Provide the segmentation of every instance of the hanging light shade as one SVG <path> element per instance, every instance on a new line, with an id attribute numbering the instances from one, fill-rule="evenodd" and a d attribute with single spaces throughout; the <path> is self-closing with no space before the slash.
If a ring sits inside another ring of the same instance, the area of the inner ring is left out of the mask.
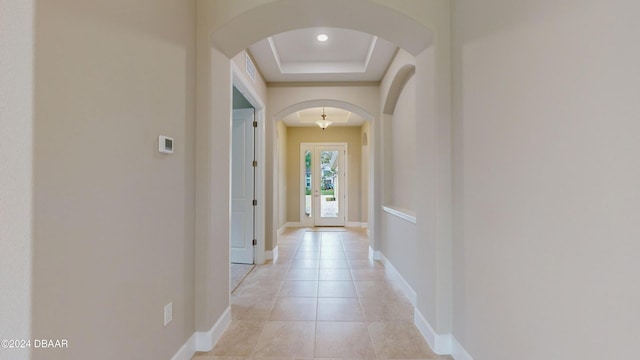
<path id="1" fill-rule="evenodd" d="M 323 114 L 321 115 L 322 119 L 323 120 L 320 120 L 316 121 L 316 124 L 323 130 L 327 128 L 328 126 L 332 124 L 332 122 L 327 120 L 326 121 L 326 116 L 324 106 L 323 109 Z"/>

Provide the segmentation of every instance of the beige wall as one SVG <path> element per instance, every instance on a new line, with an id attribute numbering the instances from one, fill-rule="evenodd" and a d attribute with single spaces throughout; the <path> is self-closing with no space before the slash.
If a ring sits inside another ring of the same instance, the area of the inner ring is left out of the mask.
<path id="1" fill-rule="evenodd" d="M 246 70 L 246 59 L 247 51 L 243 50 L 232 58 L 233 63 L 237 66 L 237 68 L 247 84 L 254 90 L 259 97 L 261 101 L 265 104 L 267 99 L 267 86 L 265 81 L 261 73 L 256 69 L 255 81 L 250 78 Z M 255 60 L 253 65 L 256 66 Z"/>
<path id="2" fill-rule="evenodd" d="M 454 140 L 455 162 L 455 320 L 454 335 L 475 359 L 579 359 L 584 360 L 637 358 L 640 289 L 638 285 L 640 240 L 640 145 L 639 138 L 640 48 L 638 44 L 640 3 L 633 1 L 496 1 L 457 0 L 453 7 Z"/>
<path id="3" fill-rule="evenodd" d="M 323 131 L 317 127 L 290 127 L 287 131 L 287 188 L 287 216 L 288 222 L 300 222 L 301 181 L 300 176 L 301 168 L 300 143 L 317 143 L 340 142 L 347 143 L 348 149 L 347 165 L 348 199 L 348 207 L 347 222 L 361 222 L 360 196 L 365 196 L 360 186 L 361 180 L 360 176 L 361 166 L 361 148 L 360 127 L 347 127 L 331 126 Z"/>
<path id="4" fill-rule="evenodd" d="M 435 351 L 442 353 L 450 352 L 447 337 L 451 330 L 451 285 L 450 218 L 450 175 L 448 171 L 449 141 L 447 136 L 449 120 L 447 107 L 448 95 L 436 85 L 448 76 L 446 65 L 442 64 L 442 49 L 448 46 L 444 41 L 440 50 L 434 45 L 415 57 L 400 50 L 381 82 L 380 99 L 382 118 L 382 133 L 378 135 L 382 148 L 377 157 L 382 164 L 382 186 L 384 205 L 400 208 L 408 215 L 416 218 L 416 224 L 387 213 L 382 213 L 379 220 L 381 238 L 374 245 L 394 266 L 416 293 L 416 320 Z M 404 88 L 396 86 L 403 81 L 409 77 Z"/>
<path id="5" fill-rule="evenodd" d="M 288 193 L 288 170 L 287 157 L 289 153 L 288 142 L 288 128 L 282 121 L 278 121 L 276 125 L 277 127 L 277 143 L 276 141 L 277 166 L 278 202 L 276 207 L 277 209 L 278 217 L 276 225 L 278 229 L 280 229 L 287 224 L 287 203 Z"/>
<path id="6" fill-rule="evenodd" d="M 387 72 L 381 84 L 381 104 L 383 111 L 393 109 L 393 114 L 385 114 L 383 120 L 383 175 L 385 195 L 383 205 L 399 210 L 410 216 L 415 216 L 416 198 L 425 192 L 424 183 L 433 179 L 416 179 L 416 170 L 419 163 L 423 163 L 422 158 L 416 154 L 416 141 L 424 141 L 416 131 L 416 88 L 415 75 L 407 79 L 401 69 L 406 65 L 415 65 L 415 58 L 403 51 L 399 51 Z M 415 292 L 420 289 L 426 274 L 430 270 L 424 260 L 424 254 L 418 250 L 428 240 L 417 236 L 417 225 L 390 213 L 384 212 L 381 216 L 381 242 L 378 250 L 390 261 Z M 397 88 L 390 84 L 400 80 L 401 87 Z M 417 292 L 417 296 L 424 296 L 423 292 Z"/>
<path id="7" fill-rule="evenodd" d="M 359 107 L 373 116 L 379 112 L 379 85 L 376 83 L 367 83 L 339 86 L 331 83 L 327 85 L 317 84 L 288 84 L 288 86 L 279 86 L 273 85 L 268 88 L 268 111 L 272 118 L 284 110 L 292 106 L 306 101 L 319 100 L 336 100 L 355 105 Z"/>
<path id="8" fill-rule="evenodd" d="M 361 220 L 363 224 L 368 224 L 368 218 L 369 191 L 370 187 L 370 176 L 369 172 L 370 170 L 371 154 L 370 147 L 371 127 L 370 122 L 364 122 L 360 129 L 361 147 L 361 173 L 360 171 L 361 182 L 360 186 L 361 200 L 360 206 L 361 212 Z"/>
<path id="9" fill-rule="evenodd" d="M 192 336 L 194 325 L 194 235 L 195 29 L 196 13 L 195 2 L 178 0 L 147 0 L 133 3 L 117 0 L 79 3 L 75 1 L 38 2 L 35 19 L 36 25 L 34 195 L 33 337 L 40 339 L 68 339 L 70 348 L 61 350 L 42 349 L 34 351 L 34 359 L 90 358 L 95 359 L 168 359 Z M 158 135 L 168 135 L 175 139 L 175 154 L 167 155 L 157 153 Z M 163 306 L 173 301 L 173 321 L 163 328 Z"/>
<path id="10" fill-rule="evenodd" d="M 390 134 L 389 139 L 391 143 L 390 148 L 391 152 L 385 156 L 390 156 L 390 172 L 385 174 L 392 183 L 390 203 L 384 205 L 389 205 L 410 210 L 415 212 L 415 195 L 420 179 L 416 179 L 415 164 L 420 155 L 416 155 L 416 142 L 418 138 L 416 131 L 416 118 L 415 109 L 416 95 L 415 81 L 412 77 L 405 85 L 399 97 L 389 126 Z"/>
<path id="11" fill-rule="evenodd" d="M 22 1 L 0 0 L 0 63 L 0 250 L 0 288 L 2 292 L 0 299 L 0 339 L 31 339 L 32 264 L 32 191 L 33 171 L 32 167 L 33 147 L 33 91 L 34 1 L 28 0 Z M 22 349 L 0 349 L 0 357 L 22 360 L 29 359 L 29 351 Z"/>

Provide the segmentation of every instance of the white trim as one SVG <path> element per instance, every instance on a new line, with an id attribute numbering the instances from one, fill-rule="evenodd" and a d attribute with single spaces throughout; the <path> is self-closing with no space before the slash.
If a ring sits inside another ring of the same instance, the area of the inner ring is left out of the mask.
<path id="1" fill-rule="evenodd" d="M 349 227 L 364 228 L 364 229 L 368 228 L 368 223 L 364 222 L 349 222 L 349 221 L 345 223 L 345 227 Z"/>
<path id="2" fill-rule="evenodd" d="M 369 65 L 378 37 L 376 36 L 372 36 L 372 40 L 370 44 L 366 59 L 365 60 L 364 65 L 364 69 L 366 69 L 370 66 Z"/>
<path id="3" fill-rule="evenodd" d="M 279 236 L 283 234 L 284 232 L 288 227 L 288 223 L 286 223 L 282 225 L 277 231 L 277 235 Z"/>
<path id="4" fill-rule="evenodd" d="M 195 352 L 196 344 L 196 333 L 194 333 L 187 341 L 175 354 L 170 360 L 191 360 Z"/>
<path id="5" fill-rule="evenodd" d="M 414 211 L 396 207 L 382 206 L 383 211 L 384 211 L 390 214 L 398 217 L 414 224 L 416 224 L 416 215 Z"/>
<path id="6" fill-rule="evenodd" d="M 384 265 L 385 271 L 390 275 L 399 279 L 399 283 L 402 291 L 409 300 L 414 307 L 416 306 L 417 302 L 417 294 L 415 291 L 402 276 L 388 259 L 381 253 L 379 253 L 380 259 Z"/>
<path id="7" fill-rule="evenodd" d="M 231 309 L 229 306 L 216 322 L 209 331 L 205 332 L 196 332 L 195 335 L 195 351 L 207 352 L 213 349 L 213 348 L 221 336 L 231 322 Z"/>
<path id="8" fill-rule="evenodd" d="M 299 197 L 299 217 L 301 221 L 298 223 L 305 227 L 313 227 L 314 225 L 313 217 L 308 217 L 305 212 L 306 208 L 306 152 L 310 152 L 312 157 L 310 166 L 313 168 L 315 165 L 313 155 L 315 151 L 313 146 L 306 143 L 301 143 L 300 146 L 299 182 L 300 186 Z M 315 208 L 314 204 L 313 195 L 311 195 L 311 212 L 315 212 Z M 314 183 L 314 179 L 312 179 L 312 187 L 311 191 L 313 192 Z"/>
<path id="9" fill-rule="evenodd" d="M 379 251 L 375 251 L 370 245 L 369 250 L 369 259 L 374 260 L 380 260 L 381 258 L 381 254 Z"/>
<path id="10" fill-rule="evenodd" d="M 271 49 L 273 55 L 277 65 L 280 72 L 281 73 L 283 73 L 282 68 L 282 66 L 278 50 L 273 39 L 273 37 L 268 37 L 267 40 Z"/>
<path id="11" fill-rule="evenodd" d="M 414 311 L 414 323 L 421 333 L 429 345 L 435 353 L 442 355 L 447 354 L 451 354 L 452 342 L 452 338 L 451 334 L 437 334 L 433 328 L 417 308 Z M 456 357 L 455 358 L 457 360 L 461 360 Z"/>
<path id="12" fill-rule="evenodd" d="M 223 333 L 231 322 L 231 309 L 229 306 L 222 315 L 209 331 L 205 332 L 194 332 L 190 338 L 181 347 L 170 360 L 191 360 L 196 351 L 200 351 L 207 352 L 213 349 L 213 348 Z"/>
<path id="13" fill-rule="evenodd" d="M 417 293 L 413 289 L 392 264 L 382 253 L 375 251 L 370 247 L 369 250 L 370 258 L 377 255 L 383 263 L 387 273 L 399 279 L 399 283 L 402 291 L 414 307 L 414 323 L 433 351 L 441 355 L 452 354 L 452 346 L 455 350 L 457 345 L 459 350 L 460 358 L 454 355 L 455 360 L 474 360 L 464 350 L 450 334 L 437 334 L 433 328 L 422 314 L 416 307 L 417 301 Z"/>
<path id="14" fill-rule="evenodd" d="M 268 260 L 273 260 L 273 262 L 276 262 L 278 258 L 278 246 L 277 246 L 271 251 L 266 251 L 265 254 L 265 259 Z"/>
<path id="15" fill-rule="evenodd" d="M 368 121 L 374 122 L 375 118 L 371 113 L 356 105 L 351 103 L 338 100 L 324 99 L 317 100 L 311 100 L 305 101 L 292 105 L 285 109 L 274 115 L 272 119 L 282 119 L 292 114 L 305 109 L 323 107 L 331 107 L 343 109 L 356 114 Z"/>
<path id="16" fill-rule="evenodd" d="M 255 215 L 255 228 L 257 243 L 255 249 L 254 262 L 257 264 L 263 264 L 265 260 L 265 226 L 264 222 L 265 214 L 265 181 L 266 177 L 265 172 L 265 166 L 260 166 L 260 164 L 266 164 L 266 152 L 265 125 L 266 121 L 265 110 L 265 105 L 256 90 L 254 85 L 252 85 L 246 74 L 235 62 L 231 61 L 231 82 L 254 107 L 255 111 L 255 116 L 254 120 L 258 122 L 256 137 L 256 141 L 254 145 L 257 153 L 257 159 L 259 166 L 257 167 L 255 180 L 256 196 L 258 203 Z M 228 202 L 231 207 L 231 194 Z"/>
<path id="17" fill-rule="evenodd" d="M 457 340 L 455 337 L 452 337 L 452 351 L 451 353 L 455 360 L 473 360 L 472 356 L 471 356 Z"/>

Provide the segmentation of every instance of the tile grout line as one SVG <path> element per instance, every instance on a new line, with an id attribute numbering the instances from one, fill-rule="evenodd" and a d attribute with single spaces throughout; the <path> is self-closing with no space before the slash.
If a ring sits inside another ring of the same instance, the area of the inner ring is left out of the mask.
<path id="1" fill-rule="evenodd" d="M 317 285 L 316 298 L 316 311 L 314 327 L 314 331 L 313 354 L 314 360 L 317 356 L 316 352 L 317 348 L 318 332 L 318 311 L 319 299 L 320 269 L 320 260 L 322 256 L 322 243 L 323 241 L 322 236 L 322 232 L 320 235 L 320 244 L 318 254 L 319 252 L 318 263 Z"/>
<path id="2" fill-rule="evenodd" d="M 350 273 L 353 283 L 354 289 L 356 293 L 356 297 L 361 310 L 365 326 L 366 326 L 368 337 L 373 351 L 377 360 L 379 356 L 375 346 L 374 347 L 374 342 L 370 331 L 370 327 L 362 304 L 362 300 L 357 288 L 355 284 L 355 279 L 353 275 L 353 269 L 349 261 L 349 269 Z M 341 241 L 344 251 L 344 243 L 341 236 Z"/>
<path id="3" fill-rule="evenodd" d="M 259 335 L 250 357 L 252 360 L 255 356 L 259 342 L 263 335 L 268 322 L 270 321 L 271 315 L 273 311 L 278 300 L 278 295 L 283 288 L 285 279 L 287 274 L 291 268 L 293 262 L 289 262 L 284 278 L 280 281 L 280 285 L 278 291 L 268 314 L 261 331 Z M 297 254 L 300 244 L 301 240 L 297 241 L 296 249 L 294 255 Z"/>

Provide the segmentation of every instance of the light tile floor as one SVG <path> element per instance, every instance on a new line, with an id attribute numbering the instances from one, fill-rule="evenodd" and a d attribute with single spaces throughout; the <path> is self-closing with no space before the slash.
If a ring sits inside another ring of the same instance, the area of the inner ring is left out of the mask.
<path id="1" fill-rule="evenodd" d="M 232 321 L 212 351 L 195 355 L 192 360 L 297 359 L 451 359 L 433 353 L 413 323 L 413 307 L 401 291 L 394 278 L 387 274 L 382 264 L 368 259 L 368 238 L 362 229 L 350 229 L 346 232 L 307 232 L 303 229 L 289 229 L 278 239 L 279 257 L 275 263 L 258 266 L 249 274 L 231 296 Z"/>

